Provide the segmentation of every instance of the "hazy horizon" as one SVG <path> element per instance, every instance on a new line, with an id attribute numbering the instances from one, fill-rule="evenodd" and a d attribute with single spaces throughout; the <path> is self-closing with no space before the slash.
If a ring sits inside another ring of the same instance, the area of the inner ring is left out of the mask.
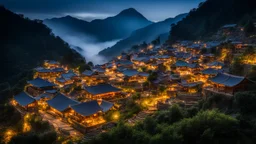
<path id="1" fill-rule="evenodd" d="M 17 0 L 0 0 L 0 4 L 4 5 L 7 8 L 17 13 L 22 14 L 31 19 L 41 19 L 41 20 L 49 18 L 60 17 L 67 15 L 70 15 L 83 20 L 90 21 L 96 19 L 103 19 L 112 16 L 116 15 L 123 10 L 129 8 L 134 8 L 148 19 L 155 22 L 164 20 L 168 18 L 173 17 L 179 14 L 189 12 L 192 8 L 196 8 L 200 2 L 206 1 L 204 0 L 168 0 L 170 1 L 163 0 L 158 0 L 156 4 L 154 0 L 132 0 L 128 1 L 108 0 L 109 1 L 99 0 L 90 1 L 84 0 L 69 1 L 55 0 L 36 0 L 38 1 L 30 0 L 23 1 Z"/>

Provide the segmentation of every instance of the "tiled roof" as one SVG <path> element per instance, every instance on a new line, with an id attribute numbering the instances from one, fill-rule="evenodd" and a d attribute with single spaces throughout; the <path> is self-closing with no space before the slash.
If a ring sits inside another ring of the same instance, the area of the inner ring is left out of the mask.
<path id="1" fill-rule="evenodd" d="M 36 78 L 36 79 L 28 81 L 28 83 L 36 87 L 40 88 L 47 87 L 51 87 L 56 85 L 50 82 L 40 78 Z"/>
<path id="2" fill-rule="evenodd" d="M 100 111 L 102 111 L 102 108 L 101 108 L 96 100 L 91 101 L 85 102 L 75 105 L 71 106 L 71 110 L 72 109 L 77 113 L 78 113 L 83 116 L 88 116 L 98 113 Z"/>
<path id="3" fill-rule="evenodd" d="M 99 84 L 101 85 L 92 86 L 88 86 L 84 87 L 85 90 L 91 94 L 94 95 L 106 93 L 113 92 L 118 92 L 121 90 L 117 88 L 112 86 L 113 85 L 107 84 Z"/>
<path id="4" fill-rule="evenodd" d="M 78 102 L 67 97 L 62 94 L 58 93 L 60 94 L 56 95 L 53 99 L 47 101 L 48 105 L 57 110 L 61 112 L 65 110 L 69 107 L 73 105 L 75 105 L 79 103 L 80 102 Z"/>
<path id="5" fill-rule="evenodd" d="M 36 100 L 34 98 L 25 92 L 21 92 L 21 93 L 15 96 L 14 95 L 14 99 L 18 104 L 22 106 L 26 106 L 34 102 Z"/>

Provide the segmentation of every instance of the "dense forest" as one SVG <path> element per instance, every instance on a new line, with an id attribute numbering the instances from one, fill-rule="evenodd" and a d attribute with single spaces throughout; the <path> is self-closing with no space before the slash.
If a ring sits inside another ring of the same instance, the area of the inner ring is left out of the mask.
<path id="1" fill-rule="evenodd" d="M 196 9 L 192 9 L 186 18 L 179 22 L 175 25 L 173 25 L 171 30 L 170 33 L 170 40 L 178 40 L 176 39 L 186 40 L 201 39 L 214 33 L 221 27 L 226 24 L 238 23 L 243 23 L 244 18 L 247 22 L 255 11 L 256 6 L 254 2 L 256 1 L 252 0 L 207 0 L 207 1 L 200 3 L 198 8 Z"/>
<path id="2" fill-rule="evenodd" d="M 1 64 L 3 67 L 0 76 L 0 84 L 8 85 L 11 87 L 20 82 L 24 82 L 26 78 L 29 78 L 28 74 L 29 75 L 34 67 L 39 66 L 43 61 L 47 59 L 54 60 L 60 60 L 64 64 L 68 64 L 72 67 L 74 67 L 81 64 L 85 65 L 85 60 L 80 55 L 70 48 L 68 44 L 64 42 L 61 38 L 54 36 L 50 29 L 46 26 L 39 20 L 29 20 L 28 18 L 24 18 L 23 15 L 18 15 L 8 10 L 1 6 L 0 9 L 1 16 L 0 31 L 1 39 L 0 46 L 2 51 L 0 54 L 1 59 Z"/>

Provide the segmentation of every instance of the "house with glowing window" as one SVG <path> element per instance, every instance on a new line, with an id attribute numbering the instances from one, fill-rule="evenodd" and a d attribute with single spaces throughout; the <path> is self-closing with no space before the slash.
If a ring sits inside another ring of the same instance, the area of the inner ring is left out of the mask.
<path id="1" fill-rule="evenodd" d="M 138 77 L 137 77 L 139 72 L 137 70 L 131 69 L 127 69 L 129 70 L 126 70 L 122 72 L 125 78 L 123 79 L 127 79 L 124 81 L 129 83 L 130 82 L 137 82 L 138 81 Z"/>
<path id="2" fill-rule="evenodd" d="M 133 64 L 132 61 L 128 60 L 121 60 L 116 62 L 117 67 L 123 67 L 129 69 L 133 68 Z"/>
<path id="3" fill-rule="evenodd" d="M 51 99 L 45 102 L 47 103 L 47 104 L 50 108 L 49 112 L 53 114 L 58 115 L 64 117 L 66 116 L 66 112 L 69 110 L 70 106 L 74 105 L 79 104 L 79 102 L 72 99 L 60 93 L 56 95 L 56 96 Z"/>
<path id="4" fill-rule="evenodd" d="M 191 73 L 189 69 L 188 68 L 189 64 L 185 61 L 180 60 L 176 61 L 177 62 L 173 65 L 176 67 L 176 72 L 180 74 L 181 75 L 187 75 Z"/>
<path id="5" fill-rule="evenodd" d="M 31 110 L 35 110 L 37 105 L 37 103 L 34 97 L 29 94 L 25 92 L 23 92 L 19 93 L 20 94 L 14 96 L 12 101 L 11 102 L 14 106 L 18 106 L 26 110 L 26 111 Z"/>
<path id="6" fill-rule="evenodd" d="M 44 66 L 47 68 L 56 68 L 60 67 L 60 63 L 56 61 L 52 60 L 45 60 L 44 62 Z"/>
<path id="7" fill-rule="evenodd" d="M 66 73 L 60 74 L 62 75 L 58 78 L 56 78 L 55 83 L 59 85 L 61 87 L 65 86 L 66 85 L 73 84 L 74 82 L 79 80 L 79 79 L 78 75 L 74 73 L 74 72 L 70 70 L 71 71 L 69 71 Z"/>
<path id="8" fill-rule="evenodd" d="M 221 62 L 217 61 L 214 61 L 212 62 L 207 65 L 208 68 L 221 69 L 225 66 L 225 64 Z"/>
<path id="9" fill-rule="evenodd" d="M 111 99 L 115 98 L 115 96 L 119 95 L 121 92 L 121 90 L 109 84 L 98 84 L 100 85 L 90 86 L 84 86 L 85 93 L 85 97 L 88 98 L 97 100 L 95 99 Z"/>
<path id="10" fill-rule="evenodd" d="M 188 67 L 188 70 L 192 73 L 196 74 L 200 73 L 201 69 L 200 65 L 197 63 L 189 63 L 187 67 Z"/>
<path id="11" fill-rule="evenodd" d="M 52 90 L 56 89 L 56 85 L 46 80 L 39 78 L 34 79 L 26 82 L 29 84 L 25 87 L 25 89 L 29 94 L 30 94 L 34 96 L 37 96 L 43 93 L 44 93 L 45 90 Z"/>
<path id="12" fill-rule="evenodd" d="M 181 88 L 181 92 L 189 93 L 190 94 L 198 93 L 201 91 L 199 91 L 202 87 L 203 83 L 201 82 L 192 82 L 188 83 L 180 83 Z"/>
<path id="13" fill-rule="evenodd" d="M 86 71 L 82 72 L 81 76 L 82 80 L 83 81 L 89 84 L 93 82 L 94 81 L 96 81 L 98 76 L 97 74 L 98 73 L 90 70 L 84 70 Z"/>
<path id="14" fill-rule="evenodd" d="M 140 67 L 147 66 L 147 64 L 150 64 L 151 58 L 150 60 L 149 56 L 140 56 L 142 57 L 137 56 L 135 57 L 134 58 L 133 56 L 132 61 L 136 67 Z"/>
<path id="15" fill-rule="evenodd" d="M 69 117 L 70 117 L 74 120 L 86 126 L 86 127 L 90 127 L 105 123 L 105 121 L 102 116 L 105 113 L 113 108 L 113 103 L 103 100 L 100 101 L 94 100 L 90 101 L 89 101 L 70 106 L 70 110 L 68 113 Z"/>
<path id="16" fill-rule="evenodd" d="M 215 56 L 214 54 L 208 53 L 206 54 L 204 54 L 200 56 L 200 61 L 204 63 L 206 62 L 210 63 L 214 61 L 216 57 Z"/>
<path id="17" fill-rule="evenodd" d="M 61 74 L 65 72 L 66 71 L 62 68 L 53 68 L 49 69 L 41 67 L 37 67 L 39 68 L 35 68 L 35 72 L 34 77 L 36 77 L 34 78 L 39 77 L 43 79 L 50 79 L 55 77 L 59 77 Z"/>
<path id="18" fill-rule="evenodd" d="M 209 78 L 209 83 L 212 85 L 207 87 L 206 86 L 205 90 L 216 93 L 218 93 L 232 96 L 237 92 L 246 90 L 246 85 L 247 87 L 248 82 L 251 82 L 245 77 L 241 76 L 237 76 L 225 73 L 218 73 L 215 77 Z"/>

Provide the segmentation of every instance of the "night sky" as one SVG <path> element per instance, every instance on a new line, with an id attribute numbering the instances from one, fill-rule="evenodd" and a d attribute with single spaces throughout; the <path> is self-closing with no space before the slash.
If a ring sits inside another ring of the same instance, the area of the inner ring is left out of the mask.
<path id="1" fill-rule="evenodd" d="M 4 5 L 7 8 L 17 13 L 21 13 L 28 17 L 32 19 L 43 19 L 55 17 L 61 17 L 66 15 L 70 15 L 75 17 L 89 21 L 96 19 L 102 19 L 110 16 L 114 16 L 124 9 L 130 8 L 134 8 L 141 13 L 147 18 L 152 21 L 159 21 L 163 20 L 167 18 L 173 17 L 181 13 L 189 12 L 192 8 L 196 8 L 200 2 L 205 0 L 0 0 L 0 4 Z"/>

